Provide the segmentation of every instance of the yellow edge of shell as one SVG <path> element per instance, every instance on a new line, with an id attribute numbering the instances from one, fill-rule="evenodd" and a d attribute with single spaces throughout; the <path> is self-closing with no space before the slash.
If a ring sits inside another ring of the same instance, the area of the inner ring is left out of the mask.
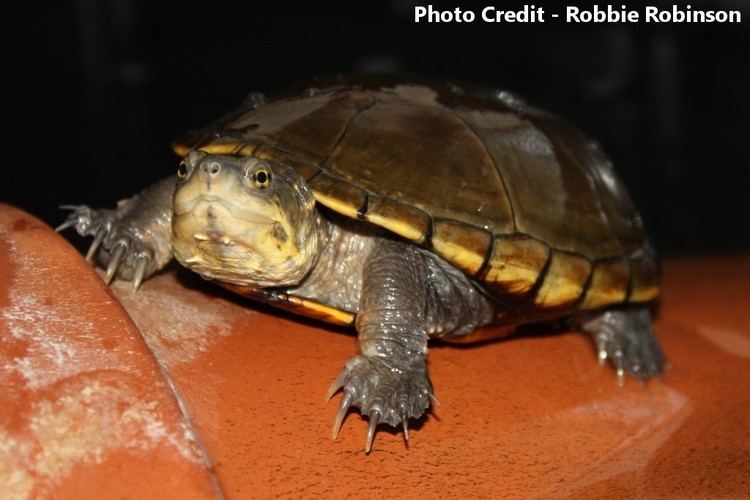
<path id="1" fill-rule="evenodd" d="M 358 208 L 336 198 L 327 195 L 317 190 L 313 189 L 313 195 L 318 202 L 340 214 L 353 218 L 357 218 L 357 214 Z"/>
<path id="2" fill-rule="evenodd" d="M 313 300 L 291 295 L 288 296 L 289 302 L 297 305 L 311 312 L 311 315 L 317 317 L 330 323 L 346 326 L 352 325 L 355 318 L 355 314 L 329 306 Z"/>
<path id="3" fill-rule="evenodd" d="M 547 273 L 542 284 L 535 297 L 535 304 L 540 307 L 551 308 L 567 305 L 576 301 L 581 295 L 591 270 L 591 263 L 586 258 L 560 252 L 553 252 Z"/>

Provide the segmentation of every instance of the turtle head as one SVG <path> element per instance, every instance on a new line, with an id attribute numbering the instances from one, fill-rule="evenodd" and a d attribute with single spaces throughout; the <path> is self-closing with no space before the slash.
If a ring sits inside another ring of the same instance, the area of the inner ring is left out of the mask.
<path id="1" fill-rule="evenodd" d="M 175 258 L 182 264 L 206 278 L 228 283 L 256 287 L 292 286 L 300 282 L 307 274 L 315 262 L 324 238 L 322 222 L 316 211 L 314 199 L 303 178 L 286 166 L 253 157 L 239 157 L 212 155 L 197 151 L 188 154 L 178 168 L 178 180 L 173 200 L 172 241 Z"/>

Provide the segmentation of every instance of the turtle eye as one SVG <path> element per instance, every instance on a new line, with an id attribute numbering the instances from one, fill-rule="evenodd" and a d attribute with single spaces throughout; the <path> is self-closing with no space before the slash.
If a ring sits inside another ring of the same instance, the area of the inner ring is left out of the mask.
<path id="1" fill-rule="evenodd" d="M 177 169 L 177 175 L 179 179 L 184 179 L 188 176 L 189 170 L 189 169 L 185 161 L 181 161 Z"/>
<path id="2" fill-rule="evenodd" d="M 269 169 L 265 166 L 261 165 L 254 169 L 251 175 L 255 186 L 259 189 L 265 189 L 270 185 L 271 181 L 271 173 Z"/>

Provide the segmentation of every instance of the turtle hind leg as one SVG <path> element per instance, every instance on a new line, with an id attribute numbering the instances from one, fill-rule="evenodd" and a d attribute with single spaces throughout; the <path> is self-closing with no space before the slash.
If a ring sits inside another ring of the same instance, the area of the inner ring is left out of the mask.
<path id="1" fill-rule="evenodd" d="M 651 315 L 647 306 L 633 306 L 625 308 L 607 310 L 591 314 L 580 323 L 583 330 L 591 335 L 596 347 L 599 363 L 604 364 L 608 358 L 615 368 L 620 385 L 624 382 L 624 375 L 626 371 L 639 379 L 651 378 L 661 374 L 664 366 L 664 357 L 658 341 L 651 327 Z"/>

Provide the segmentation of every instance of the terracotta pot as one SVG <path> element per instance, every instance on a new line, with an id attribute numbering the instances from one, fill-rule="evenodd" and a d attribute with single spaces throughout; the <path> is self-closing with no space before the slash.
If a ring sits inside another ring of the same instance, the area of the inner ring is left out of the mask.
<path id="1" fill-rule="evenodd" d="M 0 207 L 0 464 L 0 483 L 8 496 L 180 498 L 315 497 L 560 497 L 742 496 L 750 493 L 750 299 L 750 256 L 674 260 L 664 263 L 664 299 L 655 327 L 670 362 L 663 378 L 642 385 L 631 379 L 620 388 L 610 367 L 598 368 L 589 338 L 576 332 L 514 338 L 472 347 L 432 346 L 428 365 L 441 405 L 413 429 L 407 448 L 400 432 L 381 427 L 371 454 L 364 454 L 366 424 L 357 412 L 350 412 L 337 442 L 329 437 L 338 401 L 323 402 L 325 389 L 357 347 L 353 333 L 276 313 L 235 297 L 175 267 L 146 282 L 136 295 L 127 284 L 115 284 L 110 291 L 82 257 L 63 239 L 38 220 L 12 207 Z"/>

